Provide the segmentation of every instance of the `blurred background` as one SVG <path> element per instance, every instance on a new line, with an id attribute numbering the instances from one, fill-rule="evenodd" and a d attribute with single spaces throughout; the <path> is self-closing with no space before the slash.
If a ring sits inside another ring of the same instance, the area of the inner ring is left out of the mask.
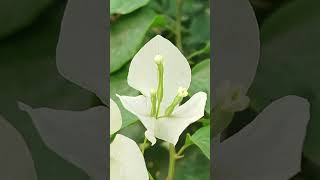
<path id="1" fill-rule="evenodd" d="M 22 101 L 35 107 L 49 107 L 57 109 L 82 110 L 101 103 L 97 98 L 91 93 L 64 79 L 57 71 L 55 61 L 55 50 L 59 34 L 60 24 L 67 1 L 63 0 L 20 0 L 13 2 L 9 0 L 1 0 L 0 5 L 0 106 L 0 112 L 23 136 L 32 154 L 38 175 L 38 179 L 42 180 L 71 179 L 89 179 L 85 173 L 60 157 L 45 146 L 28 116 L 17 108 L 16 101 Z M 311 119 L 305 144 L 302 165 L 302 172 L 292 179 L 299 180 L 315 180 L 320 179 L 320 120 L 320 102 L 319 98 L 320 92 L 318 68 L 320 54 L 318 42 L 320 41 L 320 13 L 318 9 L 320 2 L 316 0 L 251 0 L 261 29 L 261 59 L 255 80 L 249 92 L 252 103 L 249 109 L 239 113 L 228 129 L 226 133 L 232 135 L 248 123 L 267 105 L 274 100 L 285 95 L 294 94 L 307 98 L 311 103 Z M 119 20 L 127 22 L 127 29 L 146 28 L 138 30 L 142 37 L 129 46 L 130 50 L 121 48 L 122 44 L 113 47 L 124 51 L 128 57 L 113 57 L 111 49 L 111 59 L 118 58 L 122 59 L 120 64 L 111 63 L 111 87 L 122 87 L 128 96 L 137 93 L 126 87 L 125 74 L 120 72 L 126 67 L 129 58 L 151 37 L 159 33 L 174 42 L 174 33 L 175 3 L 169 0 L 150 0 L 142 9 L 132 10 L 129 16 L 111 13 L 111 37 L 123 28 L 115 25 Z M 182 45 L 184 55 L 190 57 L 190 63 L 192 67 L 209 58 L 210 20 L 209 0 L 185 0 L 182 12 Z M 204 180 L 209 178 L 210 162 L 195 148 L 186 152 L 186 158 L 177 165 L 177 179 L 195 179 Z M 146 153 L 148 166 L 158 179 L 163 179 L 165 175 L 167 162 L 167 153 L 165 147 Z M 139 124 L 124 129 L 123 133 L 142 143 L 142 136 L 136 135 L 140 128 Z M 124 32 L 123 37 L 129 39 L 134 35 Z M 190 131 L 200 125 L 196 124 L 190 127 Z M 130 119 L 130 114 L 126 114 L 125 118 Z M 116 92 L 116 88 L 109 91 Z M 128 125 L 133 122 L 127 121 Z"/>

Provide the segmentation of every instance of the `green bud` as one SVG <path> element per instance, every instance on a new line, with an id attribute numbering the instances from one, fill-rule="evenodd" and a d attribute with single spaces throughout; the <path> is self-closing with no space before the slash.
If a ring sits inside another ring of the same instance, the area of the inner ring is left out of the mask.
<path id="1" fill-rule="evenodd" d="M 188 94 L 187 89 L 185 88 L 180 87 L 178 90 L 178 93 L 171 104 L 169 105 L 165 111 L 165 116 L 170 116 L 172 113 L 175 107 L 180 104 L 184 97 L 186 97 Z"/>
<path id="2" fill-rule="evenodd" d="M 158 65 L 158 64 L 162 64 L 163 62 L 163 56 L 159 55 L 156 55 L 154 58 L 155 63 Z"/>
<path id="3" fill-rule="evenodd" d="M 163 80 L 164 72 L 163 61 L 163 57 L 160 55 L 156 55 L 154 59 L 155 62 L 157 66 L 158 72 L 158 80 L 157 97 L 157 103 L 156 118 L 158 117 L 160 109 L 160 105 L 163 99 Z"/>

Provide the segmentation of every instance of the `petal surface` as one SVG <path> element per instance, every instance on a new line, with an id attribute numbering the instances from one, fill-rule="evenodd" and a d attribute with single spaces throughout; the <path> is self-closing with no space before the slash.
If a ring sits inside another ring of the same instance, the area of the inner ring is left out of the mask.
<path id="1" fill-rule="evenodd" d="M 171 103 L 173 99 L 176 95 L 179 87 L 189 88 L 191 80 L 191 70 L 189 65 L 186 59 L 177 47 L 176 47 L 168 40 L 159 35 L 157 35 L 142 47 L 134 57 L 130 65 L 128 76 L 128 84 L 132 87 L 140 91 L 144 95 L 148 97 L 150 96 L 150 89 L 157 89 L 158 81 L 158 75 L 157 66 L 154 61 L 155 55 L 161 55 L 164 59 L 163 63 L 164 67 L 164 98 L 162 103 L 167 105 Z"/>
<path id="2" fill-rule="evenodd" d="M 119 130 L 120 130 L 120 129 L 122 125 L 122 119 L 120 110 L 116 103 L 111 99 L 110 100 L 110 134 L 113 134 Z"/>
<path id="3" fill-rule="evenodd" d="M 164 140 L 173 144 L 174 146 L 177 143 L 181 134 L 188 126 L 201 118 L 204 114 L 204 110 L 206 103 L 207 97 L 206 93 L 200 92 L 192 96 L 187 102 L 180 106 L 175 109 L 171 117 L 167 117 L 158 119 L 154 122 L 156 123 L 155 128 L 155 136 L 160 139 Z"/>
<path id="4" fill-rule="evenodd" d="M 67 5 L 61 26 L 60 36 L 56 52 L 56 61 L 59 72 L 66 78 L 84 88 L 93 92 L 105 103 L 109 103 L 107 88 L 108 76 L 108 54 L 107 56 L 108 33 L 106 28 L 108 12 L 105 7 L 107 7 L 107 1 L 70 0 Z"/>
<path id="5" fill-rule="evenodd" d="M 132 140 L 122 135 L 117 134 L 110 146 L 110 180 L 148 180 L 149 178 L 148 173 L 144 159 L 142 154 L 137 144 Z"/>
<path id="6" fill-rule="evenodd" d="M 300 166 L 302 155 L 303 142 L 306 134 L 306 130 L 309 119 L 309 104 L 307 100 L 296 96 L 287 96 L 275 101 L 259 114 L 256 119 L 241 130 L 235 135 L 220 143 L 214 144 L 214 178 L 218 180 L 267 180 L 271 179 L 276 180 L 288 180 L 300 171 Z"/>
<path id="7" fill-rule="evenodd" d="M 124 96 L 117 95 L 119 98 L 125 109 L 137 116 L 141 122 L 147 130 L 145 133 L 146 138 L 153 144 L 155 144 L 156 140 L 154 134 L 154 128 L 155 118 L 151 117 L 150 114 L 151 106 L 150 99 L 142 95 L 136 97 Z"/>
<path id="8" fill-rule="evenodd" d="M 23 138 L 18 131 L 7 122 L 4 118 L 0 116 L 0 156 L 0 179 L 7 180 L 14 180 L 18 179 L 29 180 L 37 180 L 37 175 L 35 169 L 33 160 L 28 148 Z"/>
<path id="9" fill-rule="evenodd" d="M 50 148 L 65 159 L 87 172 L 90 177 L 95 180 L 104 180 L 107 176 L 107 156 L 108 158 L 106 140 L 108 135 L 107 132 L 107 108 L 104 106 L 95 107 L 84 111 L 67 111 L 44 108 L 33 109 L 29 106 L 19 102 L 20 109 L 27 112 L 31 117 L 43 140 L 49 148 Z"/>
<path id="10" fill-rule="evenodd" d="M 215 0 L 213 3 L 213 23 L 212 25 L 214 42 L 213 45 L 213 51 L 214 61 L 213 59 L 214 84 L 218 87 L 225 81 L 229 81 L 232 83 L 241 85 L 245 88 L 245 92 L 249 88 L 255 75 L 259 57 L 260 51 L 259 29 L 255 14 L 248 0 Z"/>

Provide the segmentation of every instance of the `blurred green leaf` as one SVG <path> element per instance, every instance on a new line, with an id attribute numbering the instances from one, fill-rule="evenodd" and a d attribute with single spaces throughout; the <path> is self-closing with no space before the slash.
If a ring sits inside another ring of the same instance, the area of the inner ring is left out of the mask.
<path id="1" fill-rule="evenodd" d="M 210 178 L 210 171 L 211 163 L 204 155 L 203 157 L 202 151 L 198 150 L 195 146 L 193 147 L 188 148 L 184 154 L 184 158 L 181 158 L 183 159 L 177 161 L 176 167 L 175 180 L 209 180 Z"/>
<path id="2" fill-rule="evenodd" d="M 190 146 L 184 153 L 184 158 L 177 160 L 176 164 L 175 175 L 174 180 L 210 180 L 210 173 L 211 161 L 206 158 L 198 147 L 194 146 Z M 168 164 L 169 154 L 168 150 L 164 148 L 160 148 L 160 146 L 155 146 L 155 148 L 151 148 L 146 151 L 146 162 L 149 170 L 154 177 L 158 180 L 164 180 L 167 178 L 168 170 Z"/>
<path id="3" fill-rule="evenodd" d="M 46 9 L 45 8 L 53 2 L 53 0 L 19 0 L 15 1 L 9 0 L 1 0 L 0 3 L 0 39 L 13 33 L 20 29 L 24 28 L 26 26 L 30 25 L 40 14 L 42 12 Z"/>
<path id="4" fill-rule="evenodd" d="M 208 97 L 207 96 L 206 106 L 205 108 L 206 112 L 210 114 L 210 59 L 207 59 L 197 64 L 192 70 L 192 78 L 191 85 L 189 89 L 190 94 L 192 95 L 200 91 L 207 93 Z"/>
<path id="5" fill-rule="evenodd" d="M 296 95 L 307 98 L 311 104 L 311 120 L 308 126 L 307 136 L 304 146 L 304 156 L 320 165 L 320 110 L 320 86 L 319 79 L 320 53 L 319 46 L 320 38 L 319 34 L 320 30 L 320 20 L 319 22 L 320 13 L 319 9 L 320 5 L 320 1 L 316 0 L 297 0 L 280 9 L 268 19 L 262 27 L 261 37 L 262 41 L 261 58 L 257 74 L 252 87 L 249 93 L 252 102 L 252 106 L 256 111 L 260 111 L 274 100 L 286 95 Z"/>
<path id="6" fill-rule="evenodd" d="M 210 126 L 206 126 L 197 130 L 190 138 L 194 144 L 198 146 L 207 158 L 210 159 Z"/>
<path id="7" fill-rule="evenodd" d="M 137 117 L 125 109 L 119 99 L 116 95 L 116 94 L 128 96 L 136 96 L 140 93 L 139 92 L 130 87 L 127 82 L 127 78 L 129 66 L 129 64 L 125 66 L 120 70 L 110 76 L 110 97 L 116 102 L 120 109 L 123 121 L 122 128 L 124 128 L 131 124 L 137 120 Z"/>
<path id="8" fill-rule="evenodd" d="M 151 26 L 159 20 L 163 21 L 163 18 L 157 19 L 159 18 L 156 13 L 151 10 L 147 8 L 143 8 L 131 14 L 122 17 L 115 22 L 111 25 L 110 36 L 110 59 L 111 57 L 110 66 L 110 74 L 118 70 L 130 60 L 140 48 L 143 41 L 147 32 Z"/>
<path id="9" fill-rule="evenodd" d="M 189 33 L 190 33 L 186 38 L 186 43 L 189 44 L 203 44 L 210 40 L 210 13 L 209 9 L 205 10 L 200 14 L 195 16 L 192 20 L 191 24 L 189 28 Z"/>
<path id="10" fill-rule="evenodd" d="M 147 5 L 150 0 L 110 0 L 110 14 L 127 14 L 132 12 L 143 6 Z"/>

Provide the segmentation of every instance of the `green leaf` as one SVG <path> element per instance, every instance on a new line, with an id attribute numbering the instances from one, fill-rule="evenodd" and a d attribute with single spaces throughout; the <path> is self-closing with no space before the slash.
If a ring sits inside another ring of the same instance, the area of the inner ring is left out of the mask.
<path id="1" fill-rule="evenodd" d="M 280 9 L 266 21 L 262 28 L 262 44 L 260 65 L 252 87 L 249 93 L 252 102 L 252 106 L 256 111 L 260 111 L 274 100 L 286 95 L 297 95 L 307 98 L 311 104 L 311 119 L 309 123 L 306 140 L 304 143 L 304 156 L 320 165 L 320 110 L 320 88 L 319 77 L 320 55 L 319 46 L 320 38 L 319 34 L 320 30 L 320 12 L 318 8 L 320 5 L 320 1 L 316 0 L 297 0 Z"/>
<path id="2" fill-rule="evenodd" d="M 210 171 L 211 163 L 195 146 L 193 147 L 189 147 L 184 154 L 184 158 L 181 158 L 183 159 L 177 161 L 176 165 L 175 176 L 174 180 L 210 180 Z"/>
<path id="3" fill-rule="evenodd" d="M 206 158 L 198 147 L 194 146 L 190 146 L 184 153 L 184 158 L 177 160 L 176 164 L 175 175 L 174 180 L 210 180 L 210 173 L 211 161 Z M 154 175 L 155 179 L 160 180 L 164 180 L 167 178 L 168 170 L 168 160 L 169 154 L 167 149 L 159 146 L 157 142 L 154 148 L 151 148 L 146 151 L 145 156 L 146 161 L 148 168 L 152 175 Z"/>
<path id="4" fill-rule="evenodd" d="M 125 66 L 120 70 L 110 76 L 110 96 L 116 103 L 118 105 L 121 112 L 122 118 L 123 119 L 122 128 L 124 128 L 133 123 L 137 120 L 137 117 L 135 116 L 124 108 L 122 104 L 116 94 L 130 96 L 136 96 L 140 93 L 139 92 L 130 87 L 127 82 L 127 78 L 129 66 L 129 64 Z"/>
<path id="5" fill-rule="evenodd" d="M 210 159 L 210 126 L 206 126 L 199 129 L 190 137 L 193 143 L 198 146 L 207 158 Z"/>
<path id="6" fill-rule="evenodd" d="M 197 64 L 192 70 L 192 78 L 191 85 L 189 89 L 190 94 L 192 95 L 200 91 L 207 93 L 207 97 L 206 106 L 205 108 L 206 112 L 210 114 L 210 59 L 207 59 Z"/>
<path id="7" fill-rule="evenodd" d="M 148 4 L 150 0 L 110 0 L 110 14 L 127 14 L 132 12 L 138 9 L 139 8 L 144 6 Z"/>
<path id="8" fill-rule="evenodd" d="M 119 19 L 113 24 L 111 25 L 110 38 L 110 59 L 111 57 L 110 66 L 110 74 L 118 70 L 130 60 L 140 48 L 145 36 L 149 29 L 153 24 L 158 22 L 159 18 L 156 14 L 156 13 L 151 10 L 147 8 L 143 8 L 131 14 L 124 16 Z M 162 20 L 164 18 L 160 18 Z"/>
<path id="9" fill-rule="evenodd" d="M 12 1 L 10 0 L 1 0 L 0 3 L 0 39 L 21 29 L 31 24 L 40 14 L 42 12 L 46 9 L 45 8 L 53 2 L 53 0 L 27 0 L 29 1 L 23 0 Z"/>
<path id="10" fill-rule="evenodd" d="M 195 16 L 192 20 L 191 24 L 189 28 L 190 35 L 188 37 L 187 35 L 186 42 L 189 44 L 202 44 L 210 40 L 210 13 L 209 9 L 205 10 L 200 14 Z M 199 28 L 200 27 L 202 28 Z"/>

